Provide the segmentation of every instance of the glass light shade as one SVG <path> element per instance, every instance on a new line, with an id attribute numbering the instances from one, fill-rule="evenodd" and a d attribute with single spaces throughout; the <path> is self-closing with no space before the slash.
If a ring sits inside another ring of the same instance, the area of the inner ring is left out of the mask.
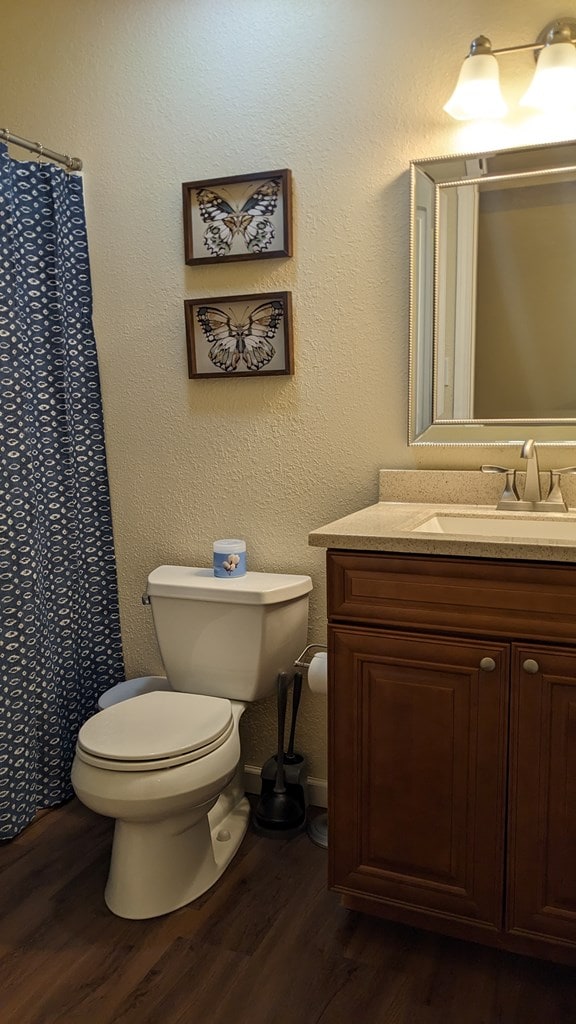
<path id="1" fill-rule="evenodd" d="M 561 42 L 548 45 L 540 53 L 533 79 L 527 91 L 520 101 L 521 105 L 548 112 L 576 108 L 576 47 L 570 42 Z"/>
<path id="2" fill-rule="evenodd" d="M 464 60 L 454 92 L 443 108 L 449 115 L 458 120 L 467 120 L 503 117 L 507 112 L 508 108 L 502 96 L 500 87 L 498 63 L 495 57 L 487 52 L 469 56 Z"/>

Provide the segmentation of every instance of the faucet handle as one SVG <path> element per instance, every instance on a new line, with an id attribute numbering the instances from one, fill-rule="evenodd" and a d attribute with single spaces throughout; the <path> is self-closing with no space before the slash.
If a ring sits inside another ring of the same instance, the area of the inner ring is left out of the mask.
<path id="1" fill-rule="evenodd" d="M 554 469 L 550 471 L 550 476 L 551 484 L 549 494 L 545 504 L 553 504 L 563 511 L 567 510 L 568 506 L 562 494 L 560 486 L 560 479 L 562 474 L 567 475 L 576 473 L 576 466 L 572 466 L 559 469 Z"/>
<path id="2" fill-rule="evenodd" d="M 511 505 L 513 508 L 519 501 L 519 496 L 516 487 L 516 470 L 505 467 L 487 464 L 481 466 L 481 471 L 487 473 L 506 474 L 505 486 L 497 506 L 498 509 L 509 509 Z"/>

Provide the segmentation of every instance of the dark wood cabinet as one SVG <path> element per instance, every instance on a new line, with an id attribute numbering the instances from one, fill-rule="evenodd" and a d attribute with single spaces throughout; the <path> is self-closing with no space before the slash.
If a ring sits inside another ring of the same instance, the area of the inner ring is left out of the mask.
<path id="1" fill-rule="evenodd" d="M 329 757 L 330 883 L 347 906 L 492 945 L 576 964 L 576 566 L 334 551 L 328 553 L 329 664 Z"/>
<path id="2" fill-rule="evenodd" d="M 510 750 L 510 800 L 508 842 L 509 846 L 509 877 L 506 926 L 514 935 L 535 934 L 548 939 L 576 946 L 576 651 L 518 645 L 513 645 Z"/>

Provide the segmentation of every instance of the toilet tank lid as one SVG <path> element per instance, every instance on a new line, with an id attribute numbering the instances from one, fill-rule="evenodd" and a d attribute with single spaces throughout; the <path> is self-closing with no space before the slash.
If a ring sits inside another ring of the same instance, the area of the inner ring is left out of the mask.
<path id="1" fill-rule="evenodd" d="M 248 572 L 243 576 L 235 578 L 216 578 L 212 569 L 182 566 L 164 565 L 153 570 L 148 577 L 147 592 L 149 596 L 157 596 L 219 602 L 251 604 L 271 604 L 292 600 L 307 594 L 312 590 L 312 582 L 310 576 L 254 572 Z"/>

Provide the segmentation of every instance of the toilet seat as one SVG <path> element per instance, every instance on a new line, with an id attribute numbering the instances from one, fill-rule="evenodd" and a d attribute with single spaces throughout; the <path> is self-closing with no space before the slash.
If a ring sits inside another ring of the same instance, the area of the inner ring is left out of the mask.
<path id="1" fill-rule="evenodd" d="M 100 768 L 115 771 L 149 771 L 176 766 L 200 759 L 223 745 L 235 729 L 231 703 L 228 699 L 180 692 L 155 691 L 138 696 L 111 706 L 96 714 L 83 725 L 78 736 L 76 754 L 82 761 Z"/>

